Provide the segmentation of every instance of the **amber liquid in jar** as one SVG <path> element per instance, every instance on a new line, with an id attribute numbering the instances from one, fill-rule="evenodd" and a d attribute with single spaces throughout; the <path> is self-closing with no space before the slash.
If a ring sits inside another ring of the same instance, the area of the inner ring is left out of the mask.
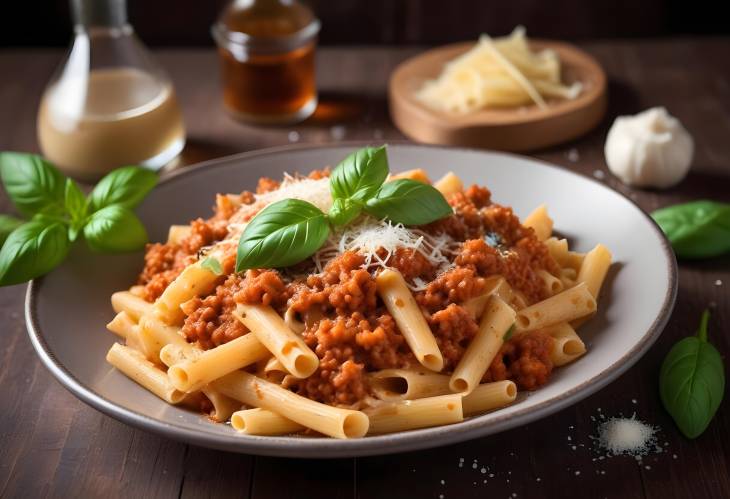
<path id="1" fill-rule="evenodd" d="M 239 9 L 235 3 L 223 13 L 213 32 L 217 42 L 221 61 L 224 104 L 230 113 L 240 120 L 261 123 L 284 123 L 302 120 L 312 113 L 317 103 L 315 76 L 315 57 L 316 39 L 319 23 L 308 8 L 295 2 L 282 2 L 274 0 L 258 0 Z"/>

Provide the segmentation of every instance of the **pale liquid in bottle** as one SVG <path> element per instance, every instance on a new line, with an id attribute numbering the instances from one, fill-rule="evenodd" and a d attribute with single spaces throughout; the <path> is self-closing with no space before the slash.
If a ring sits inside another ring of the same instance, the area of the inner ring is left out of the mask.
<path id="1" fill-rule="evenodd" d="M 152 167 L 160 167 L 176 156 L 182 150 L 185 135 L 183 123 L 172 86 L 137 68 L 95 69 L 82 76 L 61 79 L 46 91 L 39 110 L 38 121 L 38 137 L 45 157 L 67 173 L 83 179 L 97 179 L 114 167 L 141 164 Z"/>

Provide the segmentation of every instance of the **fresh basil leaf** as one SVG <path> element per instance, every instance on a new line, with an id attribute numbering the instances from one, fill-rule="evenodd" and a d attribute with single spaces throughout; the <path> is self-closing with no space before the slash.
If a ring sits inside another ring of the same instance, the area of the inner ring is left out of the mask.
<path id="1" fill-rule="evenodd" d="M 342 226 L 348 224 L 360 214 L 362 210 L 362 206 L 348 199 L 336 198 L 328 214 L 328 217 L 331 223 L 335 226 Z"/>
<path id="2" fill-rule="evenodd" d="M 147 232 L 138 217 L 129 209 L 121 205 L 113 204 L 93 213 L 84 227 L 83 232 L 88 245 L 92 250 L 102 252 L 124 252 L 137 250 L 143 248 L 148 239 Z"/>
<path id="3" fill-rule="evenodd" d="M 63 223 L 45 218 L 34 218 L 34 219 L 16 228 L 8 237 L 0 252 L 0 285 L 10 285 L 25 282 L 40 276 L 50 271 L 64 260 L 68 252 L 70 245 L 67 235 L 67 228 Z"/>
<path id="4" fill-rule="evenodd" d="M 383 184 L 377 195 L 366 202 L 365 211 L 379 218 L 388 218 L 394 222 L 406 225 L 423 225 L 446 217 L 453 214 L 453 210 L 441 193 L 431 185 L 408 179 L 400 179 Z"/>
<path id="5" fill-rule="evenodd" d="M 10 216 L 11 215 L 0 214 L 0 246 L 2 246 L 9 235 L 12 232 L 17 228 L 24 223 L 23 220 Z"/>
<path id="6" fill-rule="evenodd" d="M 709 313 L 706 309 L 703 314 L 700 328 L 696 336 L 684 338 L 673 347 L 663 362 L 660 373 L 660 395 L 664 406 L 685 436 L 695 438 L 705 431 L 716 412 L 724 395 L 725 385 L 725 377 L 722 359 L 716 348 L 707 341 L 707 327 Z"/>
<path id="7" fill-rule="evenodd" d="M 223 273 L 222 267 L 220 263 L 216 258 L 212 257 L 206 257 L 201 263 L 201 267 L 209 270 L 217 275 L 222 275 Z"/>
<path id="8" fill-rule="evenodd" d="M 505 333 L 503 337 L 503 342 L 505 342 L 509 340 L 513 336 L 515 329 L 516 325 L 513 323 L 510 327 Z"/>
<path id="9" fill-rule="evenodd" d="M 19 212 L 29 217 L 37 213 L 50 213 L 61 214 L 64 210 L 64 178 L 56 168 L 39 156 L 30 154 L 11 152 L 1 152 L 0 157 L 0 175 L 6 191 Z"/>
<path id="10" fill-rule="evenodd" d="M 268 205 L 252 219 L 240 237 L 237 254 L 236 271 L 254 268 L 272 268 L 289 266 L 300 262 L 313 254 L 322 246 L 329 234 L 329 226 L 326 215 L 317 207 L 305 201 L 294 199 L 285 199 Z"/>
<path id="11" fill-rule="evenodd" d="M 65 191 L 64 202 L 66 210 L 74 221 L 81 220 L 86 216 L 87 202 L 84 194 L 76 183 L 71 179 L 67 177 L 65 185 Z"/>
<path id="12" fill-rule="evenodd" d="M 389 170 L 385 146 L 378 148 L 367 147 L 354 152 L 348 156 L 335 168 L 330 177 L 330 190 L 333 199 L 348 199 L 362 203 L 376 193 L 388 176 Z"/>
<path id="13" fill-rule="evenodd" d="M 155 172 L 135 166 L 127 166 L 115 170 L 103 177 L 94 188 L 90 196 L 91 211 L 95 211 L 111 205 L 119 205 L 131 209 L 137 206 L 157 183 L 158 177 Z"/>
<path id="14" fill-rule="evenodd" d="M 683 258 L 708 258 L 718 256 L 730 251 L 730 204 L 711 201 L 702 200 L 667 207 L 654 211 L 651 215 L 665 233 L 678 257 Z"/>

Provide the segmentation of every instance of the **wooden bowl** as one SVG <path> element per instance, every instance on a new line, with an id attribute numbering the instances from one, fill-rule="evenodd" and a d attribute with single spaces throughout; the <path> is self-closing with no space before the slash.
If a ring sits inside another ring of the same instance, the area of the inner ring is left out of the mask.
<path id="1" fill-rule="evenodd" d="M 594 58 L 576 47 L 565 43 L 542 40 L 532 40 L 529 45 L 533 50 L 552 49 L 560 57 L 563 83 L 570 84 L 576 81 L 583 82 L 583 90 L 575 100 L 549 100 L 547 109 L 541 109 L 534 104 L 517 108 L 491 108 L 460 115 L 437 111 L 427 107 L 415 98 L 415 94 L 425 81 L 436 78 L 442 71 L 444 64 L 465 52 L 474 46 L 474 42 L 459 43 L 434 49 L 407 60 L 399 65 L 392 74 L 389 85 L 389 103 L 391 117 L 398 128 L 406 135 L 416 141 L 433 144 L 466 146 L 508 151 L 529 151 L 565 142 L 585 134 L 600 122 L 606 110 L 606 75 Z"/>

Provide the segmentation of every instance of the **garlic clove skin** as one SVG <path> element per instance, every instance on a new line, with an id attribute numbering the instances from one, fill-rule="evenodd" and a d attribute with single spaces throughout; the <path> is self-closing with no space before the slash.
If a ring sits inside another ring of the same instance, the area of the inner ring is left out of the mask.
<path id="1" fill-rule="evenodd" d="M 690 168 L 694 152 L 694 142 L 691 136 L 679 121 L 673 117 L 662 107 L 655 107 L 633 116 L 620 116 L 614 122 L 607 136 L 604 153 L 610 171 L 626 184 L 639 187 L 667 188 L 677 184 L 686 176 Z"/>

